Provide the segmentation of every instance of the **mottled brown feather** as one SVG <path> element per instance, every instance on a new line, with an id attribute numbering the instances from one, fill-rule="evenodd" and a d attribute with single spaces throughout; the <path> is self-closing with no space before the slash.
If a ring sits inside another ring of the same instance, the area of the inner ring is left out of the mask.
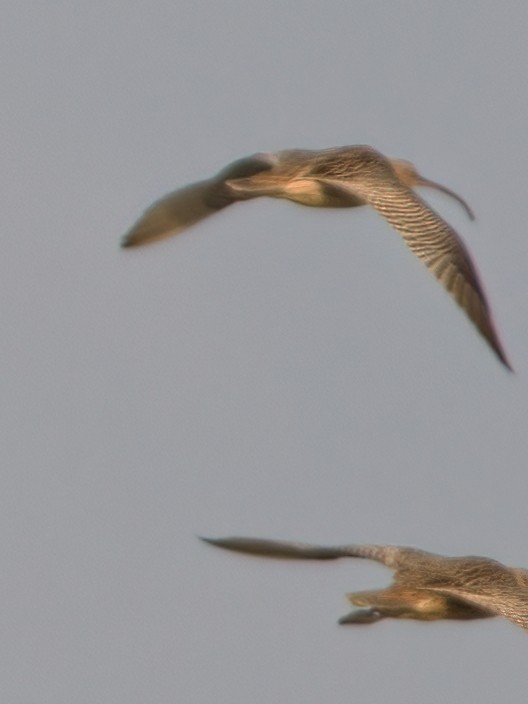
<path id="1" fill-rule="evenodd" d="M 264 196 L 287 199 L 306 206 L 339 208 L 371 205 L 399 232 L 413 253 L 426 265 L 462 308 L 505 366 L 511 368 L 494 326 L 489 306 L 470 256 L 456 232 L 413 191 L 414 187 L 425 186 L 439 190 L 458 200 L 470 218 L 474 217 L 467 203 L 454 192 L 441 185 L 422 177 L 410 163 L 399 159 L 388 159 L 371 147 L 360 145 L 317 150 L 287 150 L 274 153 L 260 153 L 231 163 L 212 178 L 189 185 L 165 196 L 150 207 L 124 237 L 122 243 L 125 248 L 146 244 L 180 232 L 233 203 Z"/>
<path id="2" fill-rule="evenodd" d="M 351 602 L 361 608 L 342 618 L 341 623 L 373 623 L 383 618 L 408 618 L 422 620 L 454 619 L 463 620 L 501 616 L 528 631 L 528 570 L 508 567 L 494 560 L 483 557 L 447 557 L 409 547 L 365 544 L 358 545 L 324 546 L 242 537 L 230 537 L 217 539 L 201 538 L 207 543 L 232 551 L 275 558 L 328 560 L 351 557 L 375 560 L 394 570 L 393 585 L 381 590 L 357 592 L 348 595 Z"/>

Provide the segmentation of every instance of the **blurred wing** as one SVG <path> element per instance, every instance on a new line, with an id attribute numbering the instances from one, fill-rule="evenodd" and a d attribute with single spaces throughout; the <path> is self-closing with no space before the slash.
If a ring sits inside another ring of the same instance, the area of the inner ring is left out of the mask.
<path id="1" fill-rule="evenodd" d="M 322 546 L 303 543 L 279 541 L 264 539 L 241 537 L 220 538 L 216 539 L 201 537 L 203 541 L 217 547 L 248 554 L 277 558 L 296 559 L 330 560 L 348 557 L 370 559 L 378 561 L 390 567 L 396 566 L 403 556 L 409 555 L 424 554 L 411 548 L 400 548 L 396 546 L 391 546 L 364 544 L 352 544 L 336 546 Z"/>
<path id="2" fill-rule="evenodd" d="M 122 247 L 131 247 L 154 242 L 179 233 L 194 224 L 217 212 L 220 208 L 207 203 L 207 199 L 213 185 L 212 181 L 208 180 L 191 184 L 166 195 L 149 207 L 123 238 Z"/>
<path id="3" fill-rule="evenodd" d="M 521 589 L 509 588 L 494 588 L 485 589 L 486 593 L 480 594 L 476 594 L 468 590 L 461 588 L 441 587 L 443 588 L 433 588 L 432 591 L 454 598 L 485 610 L 491 614 L 504 617 L 522 628 L 528 631 L 528 590 L 525 589 L 525 594 Z"/>
<path id="4" fill-rule="evenodd" d="M 389 173 L 386 183 L 377 178 L 375 184 L 358 181 L 333 183 L 337 187 L 350 189 L 378 211 L 399 233 L 411 250 L 430 270 L 461 307 L 507 368 L 511 368 L 494 326 L 489 306 L 470 256 L 460 238 L 452 228 L 409 188 Z"/>
<path id="5" fill-rule="evenodd" d="M 188 185 L 166 195 L 149 207 L 123 238 L 122 247 L 137 246 L 153 242 L 179 233 L 236 201 L 236 198 L 225 185 L 226 179 L 245 177 L 272 168 L 274 163 L 273 155 L 263 154 L 256 154 L 252 156 L 237 160 L 226 167 L 215 177 Z"/>
<path id="6" fill-rule="evenodd" d="M 237 552 L 261 556 L 278 558 L 299 559 L 335 559 L 345 556 L 340 548 L 322 547 L 302 543 L 286 542 L 263 539 L 240 537 L 230 537 L 217 539 L 201 537 L 201 540 L 214 546 Z"/>

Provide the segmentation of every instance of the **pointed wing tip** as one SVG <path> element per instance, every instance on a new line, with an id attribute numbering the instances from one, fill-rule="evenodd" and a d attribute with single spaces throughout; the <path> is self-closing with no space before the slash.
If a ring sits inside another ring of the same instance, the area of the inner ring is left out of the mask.
<path id="1" fill-rule="evenodd" d="M 217 547 L 228 549 L 237 550 L 236 539 L 230 538 L 214 538 L 203 536 L 198 535 L 197 538 L 203 542 L 210 545 Z"/>
<path id="2" fill-rule="evenodd" d="M 488 318 L 488 329 L 484 329 L 472 319 L 471 319 L 484 339 L 487 344 L 503 367 L 510 373 L 514 375 L 515 371 L 502 345 L 494 326 L 491 318 Z"/>
<path id="3" fill-rule="evenodd" d="M 213 538 L 208 537 L 199 535 L 195 536 L 200 540 L 206 543 L 215 545 L 214 544 L 216 543 L 216 540 Z"/>
<path id="4" fill-rule="evenodd" d="M 149 241 L 150 237 L 143 232 L 142 233 L 140 228 L 135 226 L 130 229 L 121 237 L 120 244 L 120 248 L 129 248 L 137 246 L 144 244 Z"/>
<path id="5" fill-rule="evenodd" d="M 147 245 L 158 242 L 160 240 L 164 239 L 174 231 L 170 229 L 153 233 L 148 231 L 147 233 L 133 230 L 127 233 L 121 238 L 120 245 L 121 248 L 125 249 Z"/>
<path id="6" fill-rule="evenodd" d="M 136 243 L 127 235 L 126 235 L 121 238 L 120 245 L 121 248 L 129 248 L 135 246 Z"/>
<path id="7" fill-rule="evenodd" d="M 516 373 L 506 354 L 504 350 L 500 344 L 496 339 L 491 345 L 493 350 L 501 363 L 509 373 L 514 374 Z"/>

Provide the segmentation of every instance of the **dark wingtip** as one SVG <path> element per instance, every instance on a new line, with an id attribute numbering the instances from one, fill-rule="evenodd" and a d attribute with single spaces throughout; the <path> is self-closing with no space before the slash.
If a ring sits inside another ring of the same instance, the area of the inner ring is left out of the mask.
<path id="1" fill-rule="evenodd" d="M 490 345 L 500 361 L 509 373 L 514 374 L 515 371 L 508 358 L 500 341 L 497 334 L 495 333 L 492 338 L 487 338 Z"/>
<path id="2" fill-rule="evenodd" d="M 274 542 L 269 540 L 235 536 L 220 538 L 213 538 L 197 536 L 202 541 L 216 547 L 235 552 L 257 556 L 272 557 L 281 557 L 280 548 L 280 544 L 278 547 Z M 283 556 L 289 557 L 289 553 Z"/>
<path id="3" fill-rule="evenodd" d="M 206 543 L 214 545 L 217 543 L 217 539 L 215 539 L 203 536 L 197 535 L 196 537 L 200 540 Z"/>
<path id="4" fill-rule="evenodd" d="M 248 552 L 244 549 L 244 545 L 240 546 L 239 543 L 240 539 L 234 538 L 212 538 L 198 535 L 197 538 L 203 542 L 212 546 L 234 551 L 241 552 Z"/>
<path id="5" fill-rule="evenodd" d="M 132 237 L 128 234 L 126 234 L 121 238 L 120 243 L 120 247 L 123 248 L 128 248 L 133 247 L 136 243 Z"/>
<path id="6" fill-rule="evenodd" d="M 483 336 L 502 365 L 510 374 L 515 374 L 515 371 L 508 358 L 501 344 L 499 339 L 495 333 L 491 337 L 483 333 Z"/>
<path id="7" fill-rule="evenodd" d="M 197 538 L 202 541 L 213 546 L 235 551 L 245 552 L 244 547 L 244 542 L 249 539 L 239 538 L 212 538 L 198 535 Z"/>

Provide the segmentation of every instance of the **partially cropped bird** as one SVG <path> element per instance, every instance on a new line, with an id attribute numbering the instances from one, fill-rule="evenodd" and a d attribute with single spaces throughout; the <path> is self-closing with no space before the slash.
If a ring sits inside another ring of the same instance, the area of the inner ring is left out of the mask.
<path id="1" fill-rule="evenodd" d="M 350 602 L 359 607 L 340 619 L 340 624 L 370 624 L 385 618 L 402 618 L 429 621 L 443 619 L 464 620 L 502 616 L 528 631 L 528 570 L 508 567 L 492 559 L 472 556 L 458 557 L 447 557 L 407 547 L 363 544 L 329 547 L 251 538 L 231 537 L 218 539 L 202 538 L 207 543 L 230 550 L 254 555 L 283 558 L 328 560 L 346 557 L 366 558 L 377 561 L 394 570 L 394 581 L 387 589 L 355 592 L 346 595 Z"/>
<path id="2" fill-rule="evenodd" d="M 265 196 L 286 199 L 304 205 L 316 207 L 343 207 L 372 206 L 398 231 L 411 250 L 432 272 L 463 309 L 506 367 L 511 368 L 494 326 L 489 306 L 474 266 L 464 245 L 454 230 L 411 189 L 417 186 L 427 186 L 444 192 L 459 201 L 472 220 L 474 215 L 465 201 L 452 191 L 419 175 L 414 166 L 406 161 L 387 158 L 371 147 L 359 145 L 317 150 L 287 150 L 274 153 L 260 153 L 235 161 L 210 179 L 194 183 L 168 194 L 148 208 L 122 240 L 123 247 L 142 245 L 178 233 L 235 202 Z"/>

